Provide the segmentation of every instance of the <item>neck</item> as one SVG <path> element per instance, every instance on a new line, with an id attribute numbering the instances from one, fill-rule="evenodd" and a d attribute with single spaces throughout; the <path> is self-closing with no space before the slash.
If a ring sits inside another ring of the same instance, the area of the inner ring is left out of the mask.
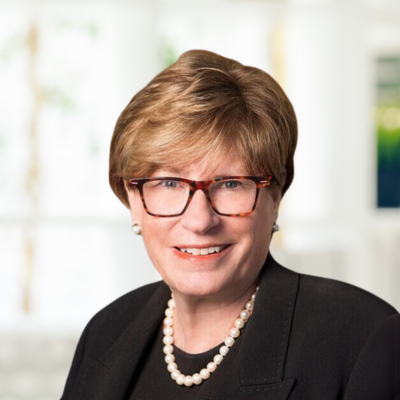
<path id="1" fill-rule="evenodd" d="M 174 345 L 186 352 L 194 354 L 207 351 L 221 343 L 228 335 L 229 331 L 234 325 L 235 320 L 256 289 L 257 282 L 253 282 L 251 285 L 238 292 L 236 292 L 222 298 L 203 298 L 188 296 L 178 292 L 173 291 L 176 306 L 174 318 Z"/>

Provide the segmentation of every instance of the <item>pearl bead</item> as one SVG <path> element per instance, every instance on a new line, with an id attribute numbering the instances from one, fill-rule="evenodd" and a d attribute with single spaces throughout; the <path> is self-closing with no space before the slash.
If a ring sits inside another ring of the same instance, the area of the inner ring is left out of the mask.
<path id="1" fill-rule="evenodd" d="M 173 337 L 171 336 L 164 336 L 163 339 L 163 343 L 166 345 L 171 345 L 173 342 Z"/>
<path id="2" fill-rule="evenodd" d="M 222 356 L 226 356 L 227 355 L 229 351 L 229 347 L 225 346 L 222 346 L 219 351 Z"/>
<path id="3" fill-rule="evenodd" d="M 200 373 L 201 378 L 204 380 L 208 379 L 210 377 L 210 373 L 209 370 L 204 368 L 204 369 L 201 370 Z"/>
<path id="4" fill-rule="evenodd" d="M 223 356 L 219 354 L 218 354 L 214 356 L 213 360 L 216 365 L 219 365 L 222 361 L 223 360 Z"/>
<path id="5" fill-rule="evenodd" d="M 248 310 L 242 310 L 240 313 L 240 318 L 241 318 L 245 321 L 249 318 L 250 314 L 249 314 Z"/>
<path id="6" fill-rule="evenodd" d="M 165 311 L 165 316 L 168 317 L 173 317 L 174 315 L 174 310 L 171 308 L 167 308 Z"/>
<path id="7" fill-rule="evenodd" d="M 170 299 L 168 302 L 168 307 L 172 309 L 174 309 L 176 306 L 175 300 L 174 299 Z"/>
<path id="8" fill-rule="evenodd" d="M 243 319 L 239 318 L 235 320 L 235 325 L 238 329 L 242 329 L 244 327 L 245 323 Z"/>
<path id="9" fill-rule="evenodd" d="M 166 326 L 163 330 L 164 335 L 167 336 L 172 336 L 173 334 L 173 328 L 169 326 Z"/>
<path id="10" fill-rule="evenodd" d="M 186 376 L 184 380 L 184 382 L 185 386 L 189 387 L 193 385 L 193 380 L 192 376 Z"/>
<path id="11" fill-rule="evenodd" d="M 171 363 L 175 361 L 175 356 L 172 354 L 167 354 L 165 357 L 165 361 L 167 364 Z"/>
<path id="12" fill-rule="evenodd" d="M 174 361 L 173 363 L 169 363 L 167 367 L 168 371 L 172 373 L 173 372 L 179 369 L 178 368 L 178 367 L 176 363 Z"/>
<path id="13" fill-rule="evenodd" d="M 240 337 L 240 330 L 244 327 L 247 320 L 251 316 L 258 287 L 256 291 L 240 313 L 239 317 L 234 322 L 234 327 L 230 329 L 229 336 L 225 338 L 224 345 L 219 348 L 219 353 L 214 356 L 213 361 L 208 363 L 206 368 L 203 368 L 200 372 L 193 375 L 185 375 L 181 373 L 177 364 L 175 361 L 175 356 L 172 354 L 174 350 L 173 343 L 174 341 L 173 336 L 174 330 L 172 327 L 174 323 L 173 318 L 176 305 L 173 294 L 171 294 L 171 298 L 168 302 L 168 307 L 165 311 L 164 325 L 163 330 L 164 335 L 163 340 L 164 346 L 162 351 L 166 354 L 164 358 L 167 365 L 167 369 L 171 374 L 171 378 L 176 381 L 178 385 L 184 385 L 188 387 L 192 386 L 193 384 L 200 385 L 205 380 L 209 378 L 211 373 L 215 372 L 217 368 L 221 363 L 235 342 L 235 338 Z"/>
<path id="14" fill-rule="evenodd" d="M 175 380 L 181 375 L 181 372 L 178 370 L 176 370 L 171 373 L 171 377 L 174 381 Z"/>
<path id="15" fill-rule="evenodd" d="M 235 328 L 232 328 L 230 331 L 230 336 L 234 338 L 236 338 L 240 336 L 240 332 L 239 329 Z"/>
<path id="16" fill-rule="evenodd" d="M 209 362 L 207 365 L 207 370 L 211 372 L 214 372 L 216 370 L 217 366 L 214 362 Z"/>
<path id="17" fill-rule="evenodd" d="M 176 381 L 178 385 L 183 385 L 185 380 L 185 376 L 182 374 L 181 374 L 177 377 Z"/>
<path id="18" fill-rule="evenodd" d="M 193 382 L 195 385 L 199 385 L 201 384 L 203 379 L 202 378 L 200 375 L 200 374 L 197 373 L 193 375 Z"/>
<path id="19" fill-rule="evenodd" d="M 173 353 L 173 346 L 171 345 L 165 345 L 163 349 L 163 350 L 165 354 L 169 354 Z"/>

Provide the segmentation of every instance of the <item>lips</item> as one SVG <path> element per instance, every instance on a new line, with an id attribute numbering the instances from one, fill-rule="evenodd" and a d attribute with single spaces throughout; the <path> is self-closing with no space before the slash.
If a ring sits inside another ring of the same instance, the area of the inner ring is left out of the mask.
<path id="1" fill-rule="evenodd" d="M 230 244 L 193 245 L 189 244 L 190 245 L 181 245 L 174 247 L 174 253 L 181 258 L 192 260 L 209 260 L 213 259 L 218 258 L 223 255 L 228 251 L 231 246 Z"/>
<path id="2" fill-rule="evenodd" d="M 182 248 L 177 247 L 177 249 L 184 253 L 188 253 L 194 255 L 202 255 L 202 256 L 215 253 L 218 253 L 223 250 L 228 246 L 226 245 L 221 245 L 217 246 L 197 247 L 180 247 Z"/>

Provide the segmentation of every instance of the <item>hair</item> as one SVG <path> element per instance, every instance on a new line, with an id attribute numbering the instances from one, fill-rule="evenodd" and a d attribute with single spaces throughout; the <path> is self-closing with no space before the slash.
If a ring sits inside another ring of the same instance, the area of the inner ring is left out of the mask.
<path id="1" fill-rule="evenodd" d="M 183 168 L 193 162 L 199 161 L 206 156 L 217 165 L 230 150 L 235 149 L 241 161 L 250 175 L 273 175 L 275 183 L 283 195 L 289 187 L 293 179 L 294 171 L 293 159 L 297 141 L 297 121 L 293 107 L 282 89 L 272 77 L 263 71 L 253 67 L 245 66 L 234 60 L 204 50 L 193 50 L 183 53 L 176 62 L 161 72 L 145 87 L 134 96 L 117 120 L 111 143 L 109 177 L 111 187 L 119 199 L 129 208 L 129 203 L 124 181 L 131 178 L 150 177 L 157 169 L 167 167 L 176 169 Z"/>

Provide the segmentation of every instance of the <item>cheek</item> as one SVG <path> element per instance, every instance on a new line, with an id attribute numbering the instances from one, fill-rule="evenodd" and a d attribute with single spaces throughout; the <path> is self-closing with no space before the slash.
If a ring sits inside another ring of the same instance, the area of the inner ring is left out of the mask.
<path id="1" fill-rule="evenodd" d="M 262 192 L 260 195 L 260 201 L 257 207 L 258 211 L 260 215 L 259 219 L 264 221 L 266 223 L 272 223 L 276 221 L 278 213 L 279 203 L 279 199 L 274 199 L 272 194 L 267 192 Z"/>
<path id="2" fill-rule="evenodd" d="M 142 234 L 144 243 L 149 254 L 152 258 L 155 257 L 161 253 L 163 249 L 168 248 L 172 246 L 171 235 L 174 223 L 173 221 L 170 221 L 166 218 L 161 218 L 153 217 L 145 213 L 142 216 Z"/>
<path id="3" fill-rule="evenodd" d="M 271 196 L 267 193 L 263 193 L 263 196 L 260 196 L 260 201 L 257 205 L 253 218 L 254 218 L 252 228 L 255 235 L 255 243 L 262 242 L 269 243 L 271 237 L 272 227 L 277 218 L 277 206 L 278 204 L 274 202 Z"/>
<path id="4" fill-rule="evenodd" d="M 148 255 L 154 267 L 165 281 L 168 281 L 168 267 L 170 264 L 171 248 L 174 244 L 174 235 L 170 232 L 173 232 L 174 222 L 164 218 L 156 218 L 146 214 L 143 216 L 142 229 L 142 238 Z"/>
<path id="5" fill-rule="evenodd" d="M 146 249 L 148 255 L 153 264 L 157 269 L 159 262 L 157 261 L 160 256 L 161 244 L 162 240 L 159 233 L 156 228 L 155 230 L 152 225 L 146 223 L 146 218 L 143 219 L 142 226 L 142 235 L 143 243 Z"/>

